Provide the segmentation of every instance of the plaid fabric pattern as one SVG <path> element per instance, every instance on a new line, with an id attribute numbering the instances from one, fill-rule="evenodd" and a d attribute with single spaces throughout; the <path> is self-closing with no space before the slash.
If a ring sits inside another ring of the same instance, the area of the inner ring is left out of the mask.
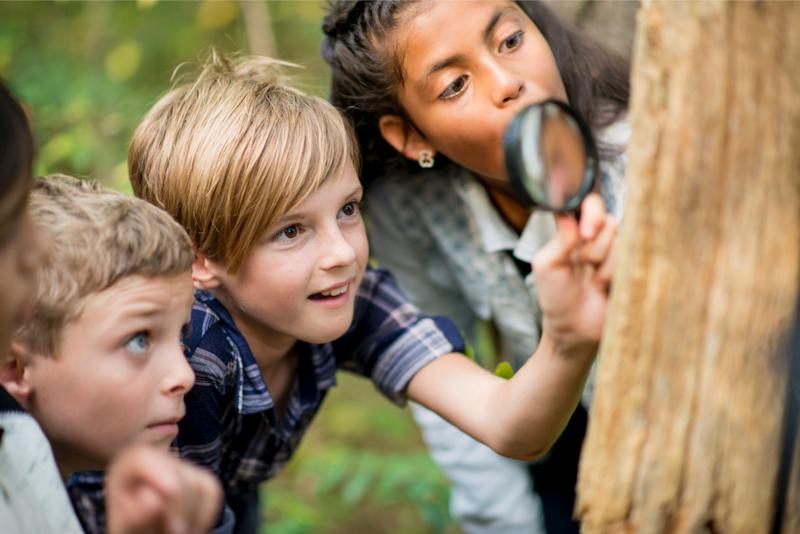
<path id="1" fill-rule="evenodd" d="M 277 474 L 291 457 L 330 388 L 335 385 L 336 369 L 345 369 L 370 378 L 384 395 L 398 404 L 405 403 L 404 390 L 409 381 L 419 369 L 440 355 L 464 350 L 462 339 L 456 327 L 447 319 L 422 316 L 416 307 L 409 303 L 386 271 L 368 269 L 357 293 L 353 324 L 344 336 L 330 343 L 318 345 L 299 342 L 296 379 L 291 388 L 283 417 L 279 419 L 274 402 L 251 350 L 226 309 L 210 293 L 198 291 L 192 313 L 191 332 L 185 344 L 186 354 L 196 374 L 196 384 L 186 397 L 187 414 L 180 425 L 177 447 L 182 456 L 218 472 L 228 492 L 248 491 Z"/>
<path id="2" fill-rule="evenodd" d="M 227 492 L 250 491 L 279 472 L 291 457 L 329 390 L 336 384 L 335 371 L 344 369 L 370 378 L 383 394 L 397 404 L 405 404 L 405 388 L 416 372 L 437 357 L 452 352 L 464 352 L 464 345 L 460 333 L 450 319 L 424 316 L 404 297 L 387 271 L 368 268 L 357 293 L 353 324 L 342 337 L 330 343 L 319 345 L 298 342 L 298 368 L 283 416 L 279 419 L 275 406 L 260 369 L 247 343 L 228 312 L 209 292 L 197 291 L 192 311 L 190 333 L 184 340 L 185 353 L 196 374 L 195 385 L 185 398 L 186 410 L 174 448 L 183 456 L 218 473 Z M 105 531 L 102 472 L 84 472 L 72 475 L 68 482 L 73 504 L 88 533 Z"/>

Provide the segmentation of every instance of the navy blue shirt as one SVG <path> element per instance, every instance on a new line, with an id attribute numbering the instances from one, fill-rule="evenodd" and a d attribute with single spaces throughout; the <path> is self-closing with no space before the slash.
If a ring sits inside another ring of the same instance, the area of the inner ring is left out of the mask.
<path id="1" fill-rule="evenodd" d="M 290 387 L 284 413 L 280 419 L 260 368 L 243 336 L 222 304 L 208 292 L 197 291 L 191 318 L 191 331 L 185 342 L 185 352 L 196 374 L 195 386 L 185 397 L 187 412 L 180 424 L 177 446 L 181 455 L 218 472 L 228 492 L 250 491 L 279 472 L 291 457 L 330 388 L 335 385 L 336 369 L 345 369 L 370 378 L 383 394 L 398 404 L 405 403 L 404 389 L 417 371 L 437 357 L 450 352 L 464 352 L 463 341 L 457 329 L 448 319 L 423 316 L 404 296 L 387 271 L 367 269 L 356 296 L 353 324 L 345 334 L 333 342 L 322 344 L 297 343 L 298 360 L 295 379 Z"/>

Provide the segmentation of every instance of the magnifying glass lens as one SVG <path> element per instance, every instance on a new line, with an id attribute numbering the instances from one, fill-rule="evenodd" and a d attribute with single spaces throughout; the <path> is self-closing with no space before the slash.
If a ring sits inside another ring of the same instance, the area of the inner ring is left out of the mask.
<path id="1" fill-rule="evenodd" d="M 575 209 L 592 187 L 596 172 L 596 149 L 589 129 L 575 111 L 560 101 L 546 101 L 525 108 L 513 119 L 504 136 L 504 148 L 509 178 L 521 202 L 528 207 L 535 206 L 556 211 L 570 211 Z"/>

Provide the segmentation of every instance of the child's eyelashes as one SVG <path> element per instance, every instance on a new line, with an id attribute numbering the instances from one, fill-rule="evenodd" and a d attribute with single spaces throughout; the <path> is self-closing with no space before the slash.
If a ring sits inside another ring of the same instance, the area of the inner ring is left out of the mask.
<path id="1" fill-rule="evenodd" d="M 445 89 L 439 96 L 440 99 L 444 100 L 456 97 L 463 91 L 466 86 L 468 78 L 466 75 L 461 75 L 448 85 Z"/>
<path id="2" fill-rule="evenodd" d="M 137 353 L 137 354 L 146 352 L 150 346 L 150 337 L 149 332 L 145 331 L 138 332 L 127 339 L 124 346 L 126 350 L 133 353 Z"/>
<path id="3" fill-rule="evenodd" d="M 521 30 L 515 32 L 502 41 L 500 48 L 500 52 L 511 51 L 519 47 L 522 43 L 524 36 L 524 32 Z"/>
<path id="4" fill-rule="evenodd" d="M 339 213 L 341 217 L 351 217 L 356 216 L 360 212 L 361 206 L 359 201 L 355 200 L 348 202 L 341 208 Z"/>
<path id="5" fill-rule="evenodd" d="M 273 241 L 281 241 L 285 242 L 294 240 L 302 234 L 304 230 L 300 225 L 296 224 L 288 225 L 277 232 L 273 237 Z"/>

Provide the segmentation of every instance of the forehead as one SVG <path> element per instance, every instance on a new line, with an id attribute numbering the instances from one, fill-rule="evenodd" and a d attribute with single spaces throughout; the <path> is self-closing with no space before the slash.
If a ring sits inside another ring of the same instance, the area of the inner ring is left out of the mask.
<path id="1" fill-rule="evenodd" d="M 460 53 L 463 49 L 483 40 L 485 32 L 498 18 L 513 17 L 527 20 L 527 15 L 512 1 L 464 0 L 456 2 L 444 0 L 432 0 L 425 2 L 421 2 L 401 14 L 395 39 L 403 67 L 403 75 L 407 78 L 413 78 L 425 75 L 429 69 L 449 56 Z"/>

